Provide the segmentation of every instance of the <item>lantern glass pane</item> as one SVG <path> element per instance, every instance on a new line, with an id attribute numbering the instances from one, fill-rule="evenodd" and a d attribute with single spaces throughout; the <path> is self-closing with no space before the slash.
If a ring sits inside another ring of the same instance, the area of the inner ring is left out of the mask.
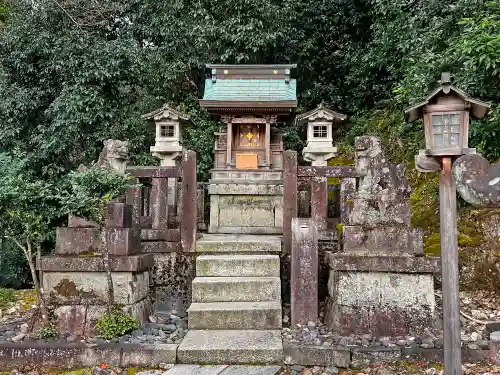
<path id="1" fill-rule="evenodd" d="M 173 125 L 161 125 L 160 128 L 160 136 L 163 137 L 174 137 L 175 133 L 175 126 Z"/>
<path id="2" fill-rule="evenodd" d="M 460 114 L 444 114 L 442 115 L 432 115 L 432 133 L 434 137 L 434 147 L 439 148 L 452 148 L 459 147 L 460 133 Z"/>
<path id="3" fill-rule="evenodd" d="M 442 116 L 433 115 L 432 118 L 432 123 L 433 127 L 435 125 L 441 125 L 442 123 Z"/>
<path id="4" fill-rule="evenodd" d="M 313 137 L 316 138 L 327 138 L 327 126 L 325 125 L 316 125 L 314 126 L 313 127 Z"/>

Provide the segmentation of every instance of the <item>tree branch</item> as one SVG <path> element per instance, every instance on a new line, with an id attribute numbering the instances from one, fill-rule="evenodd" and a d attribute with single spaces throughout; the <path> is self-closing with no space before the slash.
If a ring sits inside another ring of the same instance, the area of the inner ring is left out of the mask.
<path id="1" fill-rule="evenodd" d="M 81 31 L 82 29 L 80 25 L 69 13 L 69 12 L 60 5 L 57 0 L 51 0 L 71 19 L 71 20 Z"/>

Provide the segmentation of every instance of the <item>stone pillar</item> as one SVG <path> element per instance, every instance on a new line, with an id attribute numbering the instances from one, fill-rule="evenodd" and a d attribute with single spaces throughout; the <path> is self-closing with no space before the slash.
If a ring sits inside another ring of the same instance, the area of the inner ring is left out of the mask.
<path id="1" fill-rule="evenodd" d="M 350 213 L 353 203 L 354 194 L 356 193 L 356 178 L 345 178 L 340 180 L 340 215 L 341 223 L 345 225 L 348 224 Z"/>
<path id="2" fill-rule="evenodd" d="M 292 225 L 291 271 L 291 324 L 304 324 L 310 321 L 317 321 L 318 317 L 318 238 L 317 225 L 313 219 L 306 219 L 292 218 Z"/>
<path id="3" fill-rule="evenodd" d="M 323 177 L 312 177 L 311 180 L 311 217 L 316 223 L 319 231 L 324 231 L 327 226 L 328 209 L 327 192 L 327 179 Z"/>
<path id="4" fill-rule="evenodd" d="M 168 178 L 152 178 L 151 201 L 150 203 L 152 220 L 152 229 L 167 229 L 168 225 Z"/>

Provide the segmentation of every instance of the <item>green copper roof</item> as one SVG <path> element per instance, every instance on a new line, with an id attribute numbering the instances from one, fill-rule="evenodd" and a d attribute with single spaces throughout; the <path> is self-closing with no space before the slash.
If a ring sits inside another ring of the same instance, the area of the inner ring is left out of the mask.
<path id="1" fill-rule="evenodd" d="M 263 102 L 296 101 L 296 79 L 290 79 L 288 83 L 283 79 L 219 79 L 214 82 L 210 78 L 205 80 L 205 88 L 203 100 L 210 101 L 223 101 L 246 102 Z"/>

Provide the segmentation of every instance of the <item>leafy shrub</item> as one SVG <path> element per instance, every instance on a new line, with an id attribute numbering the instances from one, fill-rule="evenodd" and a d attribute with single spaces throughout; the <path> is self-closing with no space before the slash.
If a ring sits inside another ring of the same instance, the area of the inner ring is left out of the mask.
<path id="1" fill-rule="evenodd" d="M 52 324 L 48 324 L 48 325 L 43 326 L 40 331 L 39 336 L 42 340 L 48 340 L 57 338 L 59 336 L 59 332 L 57 328 L 53 325 Z"/>
<path id="2" fill-rule="evenodd" d="M 137 319 L 125 314 L 119 310 L 115 310 L 109 314 L 105 314 L 101 316 L 97 323 L 97 330 L 102 337 L 107 340 L 121 336 L 134 330 L 139 328 L 139 323 Z"/>
<path id="3" fill-rule="evenodd" d="M 14 291 L 13 289 L 1 288 L 0 286 L 0 306 L 5 306 L 10 303 L 15 301 L 16 300 Z"/>

